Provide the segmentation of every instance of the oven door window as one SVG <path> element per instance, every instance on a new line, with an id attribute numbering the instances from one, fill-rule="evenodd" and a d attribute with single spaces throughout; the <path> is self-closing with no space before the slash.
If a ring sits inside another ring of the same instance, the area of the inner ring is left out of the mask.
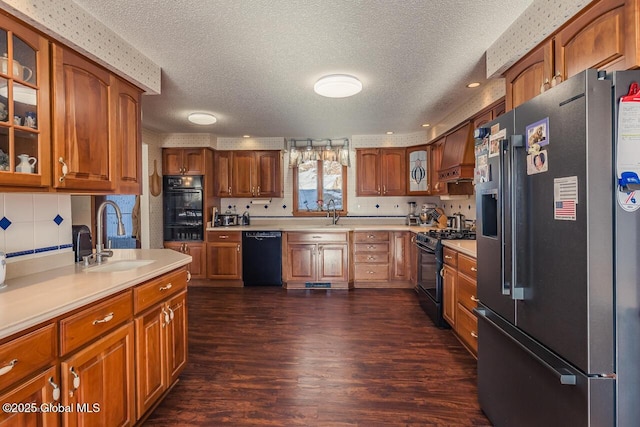
<path id="1" fill-rule="evenodd" d="M 181 190 L 170 190 L 165 192 L 164 197 L 164 239 L 168 241 L 175 240 L 203 240 L 203 211 L 202 190 L 183 189 Z"/>

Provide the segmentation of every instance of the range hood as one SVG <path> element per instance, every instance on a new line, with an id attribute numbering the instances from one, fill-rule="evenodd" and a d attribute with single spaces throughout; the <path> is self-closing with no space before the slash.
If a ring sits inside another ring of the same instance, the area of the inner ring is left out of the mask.
<path id="1" fill-rule="evenodd" d="M 467 121 L 458 127 L 446 136 L 440 167 L 438 170 L 439 181 L 444 182 L 472 181 L 474 177 L 475 160 L 473 130 L 471 121 Z"/>

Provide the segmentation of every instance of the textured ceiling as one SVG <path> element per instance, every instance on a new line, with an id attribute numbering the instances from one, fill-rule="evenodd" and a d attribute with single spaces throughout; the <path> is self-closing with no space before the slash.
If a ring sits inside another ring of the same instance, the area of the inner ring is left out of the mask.
<path id="1" fill-rule="evenodd" d="M 485 51 L 526 8 L 532 0 L 201 0 L 130 1 L 124 0 L 74 0 L 82 7 L 162 68 L 161 94 L 143 96 L 143 124 L 145 128 L 171 133 L 207 132 L 223 137 L 235 137 L 248 134 L 254 137 L 334 137 L 362 134 L 405 133 L 418 131 L 425 122 L 436 123 L 480 89 L 467 89 L 465 83 L 485 80 Z M 312 86 L 322 75 L 335 73 L 353 74 L 360 78 L 365 89 L 351 98 L 329 99 L 314 94 Z M 213 113 L 219 119 L 215 125 L 199 126 L 188 123 L 186 116 L 193 111 Z"/>

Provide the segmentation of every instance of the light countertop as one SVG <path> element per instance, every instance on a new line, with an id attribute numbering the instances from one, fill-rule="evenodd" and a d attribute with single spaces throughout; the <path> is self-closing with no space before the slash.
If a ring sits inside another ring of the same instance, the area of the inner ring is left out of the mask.
<path id="1" fill-rule="evenodd" d="M 449 247 L 462 253 L 475 258 L 477 257 L 476 244 L 476 240 L 443 240 L 442 243 L 445 247 Z"/>
<path id="2" fill-rule="evenodd" d="M 91 269 L 99 266 L 84 267 L 81 263 L 64 266 L 50 270 L 11 279 L 6 281 L 7 287 L 0 290 L 0 339 L 53 318 L 70 311 L 136 285 L 187 264 L 191 262 L 191 256 L 169 249 L 113 249 L 114 255 L 101 265 L 108 265 L 119 261 L 138 260 L 146 260 L 153 261 L 148 264 L 127 270 L 115 272 L 91 272 Z"/>
<path id="3" fill-rule="evenodd" d="M 245 231 L 297 231 L 320 232 L 375 231 L 410 231 L 415 233 L 428 231 L 436 228 L 431 226 L 412 226 L 392 224 L 340 224 L 336 225 L 314 224 L 304 224 L 288 223 L 242 226 L 216 227 L 208 227 L 205 231 L 222 232 Z"/>

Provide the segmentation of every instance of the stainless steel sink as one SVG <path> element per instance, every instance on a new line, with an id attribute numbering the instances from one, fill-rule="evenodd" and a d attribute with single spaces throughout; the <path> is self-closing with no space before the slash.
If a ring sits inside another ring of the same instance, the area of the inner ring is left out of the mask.
<path id="1" fill-rule="evenodd" d="M 88 272 L 97 272 L 101 273 L 114 272 L 121 272 L 126 271 L 144 266 L 150 264 L 154 262 L 154 260 L 121 260 L 119 261 L 107 262 L 101 265 L 95 266 L 90 267 L 85 270 Z"/>

